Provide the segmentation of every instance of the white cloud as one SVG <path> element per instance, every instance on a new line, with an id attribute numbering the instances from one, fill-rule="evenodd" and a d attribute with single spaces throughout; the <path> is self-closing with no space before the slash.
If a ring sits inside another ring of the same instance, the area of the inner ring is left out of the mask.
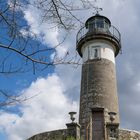
<path id="1" fill-rule="evenodd" d="M 73 110 L 77 111 L 78 107 L 78 103 L 77 102 L 73 102 L 64 95 L 65 90 L 65 86 L 57 75 L 53 74 L 54 75 L 51 75 L 46 78 L 39 78 L 34 82 L 31 85 L 31 86 L 23 91 L 23 95 L 26 96 L 30 97 L 36 95 L 38 95 L 37 96 L 33 98 L 22 104 L 22 108 L 20 110 L 23 116 L 19 116 L 14 114 L 10 114 L 5 112 L 1 112 L 0 119 L 1 123 L 0 126 L 0 130 L 1 130 L 5 131 L 8 135 L 9 140 L 23 140 L 37 133 L 39 133 L 45 131 L 56 129 L 65 128 L 65 123 L 69 122 L 69 119 L 68 112 Z"/>
<path id="2" fill-rule="evenodd" d="M 21 34 L 22 32 L 24 36 L 25 36 L 29 34 L 32 36 L 36 35 L 37 39 L 41 42 L 49 47 L 56 47 L 56 50 L 58 57 L 62 57 L 66 54 L 67 50 L 67 46 L 59 45 L 57 48 L 56 46 L 60 43 L 62 39 L 60 39 L 60 36 L 58 28 L 55 24 L 51 23 L 51 24 L 46 21 L 47 22 L 42 22 L 42 15 L 41 10 L 38 9 L 31 5 L 28 5 L 27 7 L 23 9 L 24 17 L 27 22 L 27 23 L 29 26 L 29 32 L 25 31 L 27 30 L 21 29 Z M 58 36 L 59 34 L 59 38 Z"/>

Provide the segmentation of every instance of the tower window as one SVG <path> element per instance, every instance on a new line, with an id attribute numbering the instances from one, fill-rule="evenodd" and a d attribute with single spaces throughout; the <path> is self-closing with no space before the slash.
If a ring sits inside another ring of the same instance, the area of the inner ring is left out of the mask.
<path id="1" fill-rule="evenodd" d="M 97 29 L 98 28 L 104 28 L 104 21 L 102 19 L 98 19 L 96 22 Z"/>
<path id="2" fill-rule="evenodd" d="M 100 54 L 101 54 L 100 50 L 100 46 L 91 46 L 90 48 L 89 46 L 88 57 L 90 59 L 95 59 L 100 58 Z"/>
<path id="3" fill-rule="evenodd" d="M 97 58 L 98 56 L 98 51 L 97 47 L 94 51 L 94 58 Z"/>

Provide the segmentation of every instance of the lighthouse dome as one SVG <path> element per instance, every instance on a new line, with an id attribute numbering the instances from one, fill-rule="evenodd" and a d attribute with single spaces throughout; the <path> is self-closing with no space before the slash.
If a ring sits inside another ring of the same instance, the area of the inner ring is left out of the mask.
<path id="1" fill-rule="evenodd" d="M 108 31 L 111 26 L 111 22 L 110 21 L 107 17 L 97 14 L 96 15 L 91 17 L 88 19 L 87 20 L 85 24 L 86 29 L 90 30 L 88 31 L 94 31 L 92 30 L 99 29 L 97 30 L 102 29 L 102 31 Z"/>

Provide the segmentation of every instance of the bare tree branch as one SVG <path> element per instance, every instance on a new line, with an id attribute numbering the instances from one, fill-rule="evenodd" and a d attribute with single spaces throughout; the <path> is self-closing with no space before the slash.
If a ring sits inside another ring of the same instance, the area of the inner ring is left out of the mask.
<path id="1" fill-rule="evenodd" d="M 8 91 L 2 90 L 0 90 L 0 96 L 2 99 L 0 101 L 0 106 L 1 108 L 7 106 L 11 106 L 22 103 L 23 102 L 27 101 L 39 95 L 39 94 L 34 95 L 30 97 L 28 97 L 21 95 L 15 95 L 15 96 L 8 94 Z"/>
<path id="2" fill-rule="evenodd" d="M 6 1 L 2 0 L 0 2 L 0 75 L 14 74 L 25 71 L 32 70 L 35 75 L 37 70 L 46 70 L 50 66 L 54 66 L 60 64 L 74 64 L 75 68 L 76 66 L 81 65 L 79 57 L 77 57 L 77 54 L 71 56 L 70 52 L 65 52 L 65 55 L 63 57 L 59 57 L 56 51 L 65 41 L 70 30 L 75 29 L 77 24 L 84 24 L 80 17 L 77 16 L 77 11 L 79 12 L 85 10 L 93 9 L 96 10 L 96 7 L 88 0 L 79 0 L 75 1 L 71 0 L 67 1 L 68 0 L 34 0 L 33 2 L 29 0 L 10 0 Z M 43 24 L 45 22 L 50 25 L 53 25 L 49 28 L 52 29 L 57 28 L 66 32 L 66 36 L 60 41 L 59 41 L 57 45 L 51 47 L 46 43 L 45 45 L 40 41 L 38 39 L 37 33 L 30 30 L 30 24 L 28 24 L 24 17 L 25 15 L 24 11 L 28 6 L 32 6 L 33 8 L 37 8 L 42 13 L 40 19 L 40 24 Z M 0 100 L 0 107 L 12 105 L 28 100 L 33 97 L 25 98 L 18 96 L 14 96 L 3 90 L 0 90 L 0 96 L 4 100 Z M 78 1 L 79 5 L 74 4 Z M 50 58 L 53 53 L 55 55 Z"/>

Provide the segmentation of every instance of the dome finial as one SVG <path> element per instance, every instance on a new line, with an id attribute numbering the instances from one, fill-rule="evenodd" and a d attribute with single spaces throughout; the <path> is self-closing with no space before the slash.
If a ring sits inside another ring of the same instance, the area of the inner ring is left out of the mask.
<path id="1" fill-rule="evenodd" d="M 93 7 L 95 8 L 95 12 L 93 14 L 97 15 L 101 15 L 98 13 L 104 9 L 100 8 L 97 6 L 98 7 Z"/>

